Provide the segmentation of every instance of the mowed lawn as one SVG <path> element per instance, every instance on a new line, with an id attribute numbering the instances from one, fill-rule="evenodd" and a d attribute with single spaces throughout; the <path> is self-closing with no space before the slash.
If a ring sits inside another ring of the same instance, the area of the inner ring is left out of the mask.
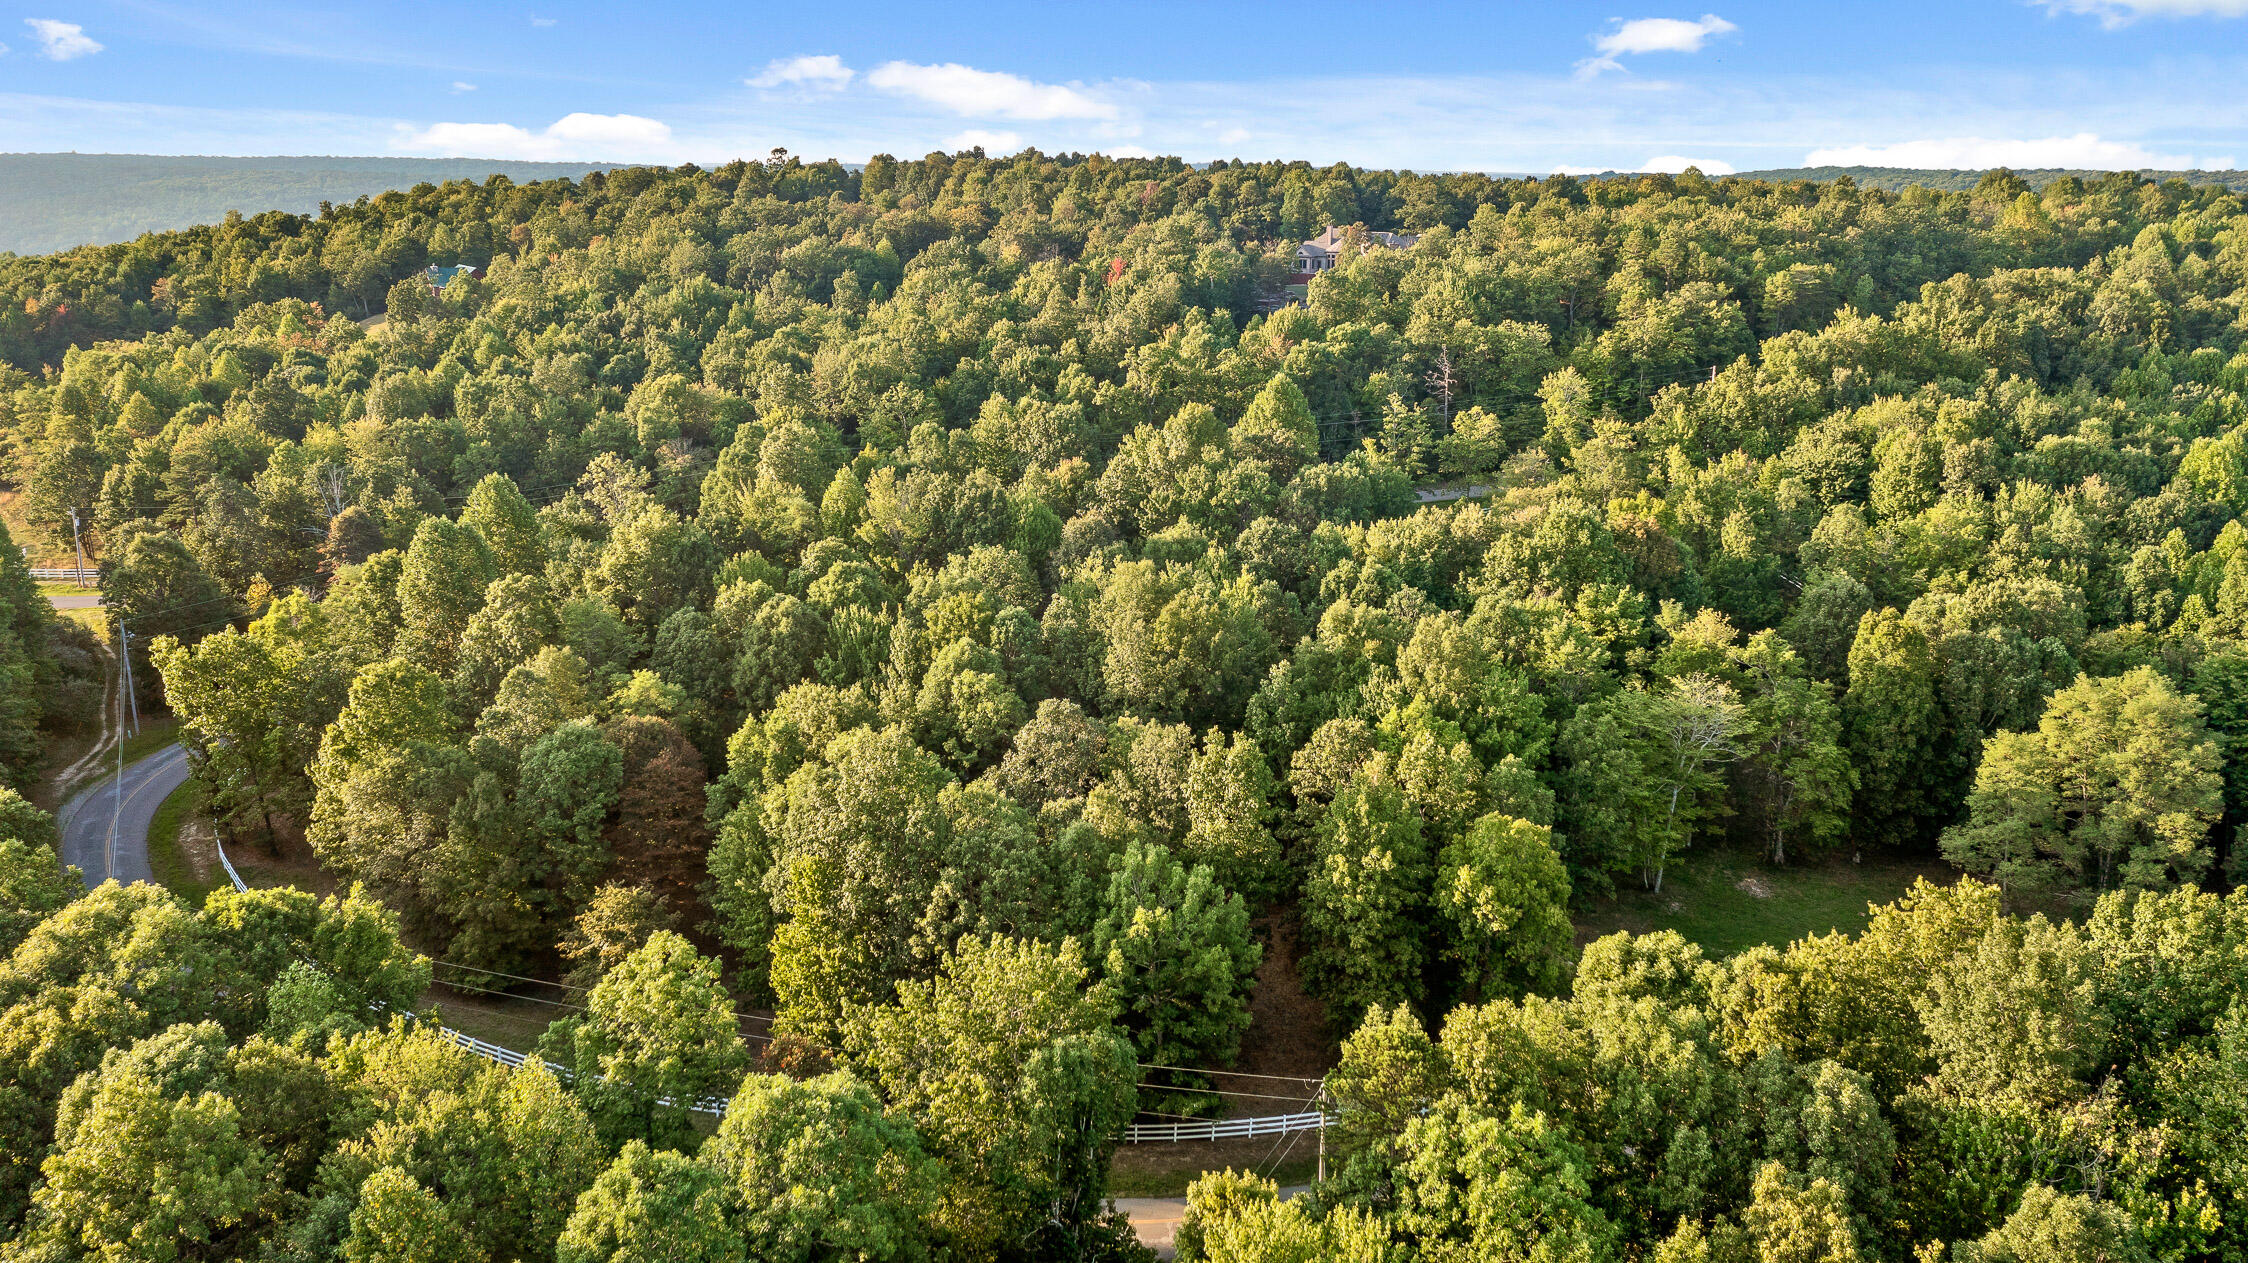
<path id="1" fill-rule="evenodd" d="M 1869 857 L 1853 864 L 1848 854 L 1807 864 L 1772 867 L 1748 851 L 1709 849 L 1690 853 L 1668 869 L 1660 894 L 1622 883 L 1614 898 L 1592 897 L 1572 909 L 1580 944 L 1621 930 L 1640 934 L 1673 929 L 1717 958 L 1760 944 L 1781 946 L 1803 937 L 1839 929 L 1854 932 L 1867 925 L 1869 905 L 1890 902 L 1904 893 L 1918 876 L 1943 884 L 1956 879 L 1957 872 L 1938 858 Z"/>

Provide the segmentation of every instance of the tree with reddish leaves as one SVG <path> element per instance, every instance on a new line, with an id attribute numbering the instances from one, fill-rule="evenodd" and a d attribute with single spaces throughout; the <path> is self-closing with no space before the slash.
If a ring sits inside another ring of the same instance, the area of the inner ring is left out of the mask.
<path id="1" fill-rule="evenodd" d="M 614 860 L 614 880 L 654 890 L 672 910 L 691 917 L 697 909 L 694 887 L 704 873 L 704 857 L 711 839 L 705 816 L 707 774 L 701 755 L 680 731 L 664 719 L 627 714 L 608 722 L 607 734 L 623 753 L 624 779 L 616 813 L 605 835 Z"/>

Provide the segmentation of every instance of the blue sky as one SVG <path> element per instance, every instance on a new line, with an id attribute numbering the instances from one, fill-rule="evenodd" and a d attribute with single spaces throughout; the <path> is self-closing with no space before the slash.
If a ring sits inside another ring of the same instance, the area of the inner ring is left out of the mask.
<path id="1" fill-rule="evenodd" d="M 1425 3 L 905 3 L 889 0 L 764 3 L 174 3 L 169 0 L 15 0 L 37 6 L 0 20 L 0 150 L 236 154 L 370 154 L 713 163 L 783 147 L 815 159 L 968 147 L 1289 159 L 1448 170 L 1675 169 L 1692 160 L 1712 172 L 1832 162 L 1925 166 L 2229 167 L 2248 160 L 2248 0 L 1894 0 L 1890 3 Z"/>

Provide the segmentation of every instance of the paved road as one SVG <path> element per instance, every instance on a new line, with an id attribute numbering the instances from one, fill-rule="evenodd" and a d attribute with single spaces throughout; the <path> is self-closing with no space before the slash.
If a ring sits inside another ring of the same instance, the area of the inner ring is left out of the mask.
<path id="1" fill-rule="evenodd" d="M 1120 1197 L 1111 1199 L 1115 1208 L 1126 1213 L 1140 1243 L 1148 1247 L 1163 1261 L 1175 1257 L 1175 1234 L 1186 1208 L 1186 1198 L 1139 1198 Z M 1279 1190 L 1281 1200 L 1290 1200 L 1308 1191 L 1310 1185 L 1292 1185 Z"/>
<path id="2" fill-rule="evenodd" d="M 1463 489 L 1456 487 L 1416 488 L 1415 492 L 1417 501 L 1423 505 L 1447 502 L 1477 496 L 1491 495 L 1492 487 L 1478 484 Z"/>
<path id="3" fill-rule="evenodd" d="M 122 883 L 154 880 L 148 857 L 148 837 L 158 806 L 189 777 L 190 770 L 184 749 L 175 743 L 124 768 L 121 803 L 115 773 L 78 793 L 65 804 L 60 817 L 63 862 L 79 867 L 89 888 L 112 878 Z"/>
<path id="4" fill-rule="evenodd" d="M 84 593 L 62 594 L 48 594 L 48 599 L 55 610 L 70 610 L 96 608 L 102 604 L 99 593 L 90 591 Z"/>

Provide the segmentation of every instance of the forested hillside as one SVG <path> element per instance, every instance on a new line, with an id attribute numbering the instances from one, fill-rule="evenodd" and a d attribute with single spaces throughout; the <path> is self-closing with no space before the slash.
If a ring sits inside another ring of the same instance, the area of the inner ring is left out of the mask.
<path id="1" fill-rule="evenodd" d="M 249 215 L 270 211 L 312 215 L 323 202 L 340 203 L 423 184 L 504 175 L 517 180 L 573 178 L 611 165 L 456 159 L 340 157 L 225 157 L 57 153 L 0 155 L 0 253 L 41 254 L 88 244 L 104 245 L 222 220 L 231 212 Z"/>
<path id="2" fill-rule="evenodd" d="M 1846 177 L 1865 187 L 1896 191 L 1915 185 L 1942 191 L 1970 191 L 1989 173 L 1979 170 L 1851 166 L 1820 166 L 1743 172 L 1739 178 L 1774 182 L 1801 179 L 1826 182 Z M 2248 171 L 2228 170 L 2144 171 L 2136 173 L 2139 178 L 2154 181 L 2182 180 L 2192 185 L 2213 185 L 2239 192 L 2248 191 Z M 2009 173 L 2035 190 L 2064 179 L 2095 183 L 2109 177 L 2109 172 L 2088 169 L 2016 168 Z"/>
<path id="3" fill-rule="evenodd" d="M 229 1259 L 1135 1258 L 1098 1203 L 1116 1134 L 1135 1113 L 1207 1110 L 1200 1070 L 1234 1064 L 1276 926 L 1340 1049 L 1328 1182 L 1292 1203 L 1245 1176 L 1199 1184 L 1181 1251 L 1214 1259 L 2240 1260 L 2248 1246 L 2248 911 L 2236 830 L 2248 817 L 2248 210 L 2221 186 L 1995 175 L 1959 192 L 1658 176 L 1582 182 L 1034 155 L 607 172 L 576 182 L 455 184 L 0 265 L 0 435 L 37 528 L 89 521 L 110 609 L 175 714 L 220 824 L 239 846 L 308 850 L 361 894 L 323 907 L 268 892 L 186 910 L 144 887 L 66 899 L 39 818 L 0 814 L 11 956 L 0 970 L 0 1207 L 9 1259 L 75 1259 L 154 1234 Z M 1674 933 L 1576 942 L 1571 916 L 1715 846 L 1794 866 L 1875 854 L 1942 858 L 1971 876 L 1880 908 L 1867 928 L 1713 960 Z M 543 1049 L 566 1073 L 485 1068 L 367 1007 L 411 1008 L 425 967 L 401 940 L 451 965 L 583 988 Z M 1411 249 L 1366 248 L 1278 307 L 1297 242 L 1332 224 L 1419 232 Z M 678 1103 L 733 1097 L 712 1137 Z M 490 260 L 431 297 L 423 267 Z"/>

